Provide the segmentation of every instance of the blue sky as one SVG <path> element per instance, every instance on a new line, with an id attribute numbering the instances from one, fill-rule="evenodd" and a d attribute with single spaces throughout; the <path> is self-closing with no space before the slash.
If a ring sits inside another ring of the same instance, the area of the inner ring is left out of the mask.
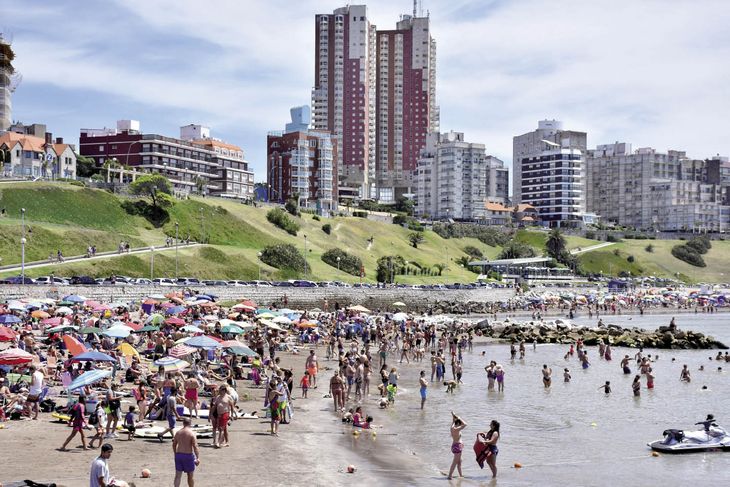
<path id="1" fill-rule="evenodd" d="M 588 131 L 589 146 L 623 140 L 637 147 L 686 150 L 691 157 L 729 155 L 730 71 L 730 2 L 719 0 L 591 0 L 518 0 L 502 1 L 424 0 L 423 9 L 429 11 L 437 47 L 437 97 L 441 112 L 441 129 L 465 132 L 467 140 L 486 144 L 488 151 L 510 163 L 513 136 L 535 129 L 539 118 L 563 119 L 566 128 Z M 53 133 L 73 143 L 78 141 L 79 128 L 114 126 L 116 119 L 140 119 L 144 132 L 176 136 L 181 125 L 200 123 L 210 126 L 214 136 L 242 146 L 260 181 L 265 178 L 265 139 L 267 131 L 283 129 L 291 106 L 309 103 L 313 77 L 314 14 L 330 12 L 345 2 L 296 0 L 210 0 L 40 1 L 2 0 L 0 29 L 11 38 L 17 55 L 15 66 L 24 77 L 13 98 L 15 120 L 46 123 Z M 411 13 L 411 1 L 368 1 L 370 19 L 381 28 L 393 28 L 400 13 Z"/>

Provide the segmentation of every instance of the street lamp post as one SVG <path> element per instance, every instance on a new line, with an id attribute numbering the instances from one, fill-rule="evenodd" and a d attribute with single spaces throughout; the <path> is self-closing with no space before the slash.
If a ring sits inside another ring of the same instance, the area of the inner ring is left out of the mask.
<path id="1" fill-rule="evenodd" d="M 154 280 L 154 255 L 155 247 L 151 245 L 150 250 L 150 280 Z"/>
<path id="2" fill-rule="evenodd" d="M 262 252 L 258 252 L 258 254 L 257 254 L 259 259 L 258 264 L 258 274 L 259 282 L 261 279 L 261 262 Z"/>
<path id="3" fill-rule="evenodd" d="M 205 241 L 204 223 L 203 214 L 203 209 L 201 206 L 199 209 L 201 228 L 201 243 L 204 243 Z"/>
<path id="4" fill-rule="evenodd" d="M 340 265 L 341 257 L 339 256 L 337 256 L 336 261 L 337 259 L 337 263 L 338 273 L 340 270 Z"/>
<path id="5" fill-rule="evenodd" d="M 304 235 L 304 256 L 305 266 L 304 273 L 306 279 L 308 272 L 307 247 L 307 235 Z"/>
<path id="6" fill-rule="evenodd" d="M 21 273 L 22 283 L 25 284 L 25 246 L 26 242 L 25 229 L 24 219 L 25 213 L 25 208 L 21 208 L 21 220 L 22 224 L 21 245 Z"/>
<path id="7" fill-rule="evenodd" d="M 177 281 L 178 277 L 178 273 L 179 269 L 178 264 L 178 252 L 179 230 L 179 222 L 176 222 L 175 225 L 175 278 Z"/>

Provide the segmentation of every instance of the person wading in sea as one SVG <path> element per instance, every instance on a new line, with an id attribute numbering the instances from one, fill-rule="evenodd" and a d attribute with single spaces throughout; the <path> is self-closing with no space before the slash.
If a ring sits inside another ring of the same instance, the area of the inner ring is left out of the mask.
<path id="1" fill-rule="evenodd" d="M 464 444 L 461 441 L 461 432 L 467 425 L 463 420 L 452 412 L 452 423 L 450 433 L 451 433 L 452 441 L 451 450 L 454 456 L 447 479 L 452 479 L 453 473 L 455 469 L 458 469 L 459 476 L 463 478 L 461 458 Z"/>

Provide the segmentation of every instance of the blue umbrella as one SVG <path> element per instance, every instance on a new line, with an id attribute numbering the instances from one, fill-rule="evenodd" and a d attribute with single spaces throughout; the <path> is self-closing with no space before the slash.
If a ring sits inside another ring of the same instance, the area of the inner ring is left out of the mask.
<path id="1" fill-rule="evenodd" d="M 103 332 L 104 335 L 109 337 L 116 338 L 124 338 L 128 337 L 131 332 L 130 329 L 126 328 L 118 327 L 114 327 L 116 328 L 111 328 Z"/>
<path id="2" fill-rule="evenodd" d="M 184 342 L 187 346 L 198 348 L 202 348 L 208 350 L 213 349 L 220 348 L 220 343 L 213 339 L 204 335 L 200 335 L 192 338 Z"/>
<path id="3" fill-rule="evenodd" d="M 77 355 L 73 359 L 73 361 L 85 361 L 108 362 L 116 362 L 115 358 L 103 353 L 96 351 L 88 351 Z"/>
<path id="4" fill-rule="evenodd" d="M 62 301 L 71 302 L 77 302 L 75 303 L 83 302 L 87 300 L 85 297 L 77 295 L 68 295 L 62 299 Z"/>
<path id="5" fill-rule="evenodd" d="M 112 370 L 100 369 L 96 369 L 85 373 L 76 378 L 68 387 L 68 391 L 73 391 L 98 382 L 112 375 Z"/>
<path id="6" fill-rule="evenodd" d="M 193 296 L 198 300 L 202 300 L 213 301 L 215 300 L 215 297 L 212 295 L 200 294 L 201 295 L 197 295 Z"/>
<path id="7" fill-rule="evenodd" d="M 10 324 L 17 323 L 21 322 L 22 320 L 16 316 L 8 314 L 4 315 L 0 315 L 0 323 L 6 324 Z"/>
<path id="8" fill-rule="evenodd" d="M 164 312 L 167 314 L 177 314 L 182 312 L 185 311 L 186 307 L 184 306 L 175 306 L 170 308 L 169 308 Z"/>

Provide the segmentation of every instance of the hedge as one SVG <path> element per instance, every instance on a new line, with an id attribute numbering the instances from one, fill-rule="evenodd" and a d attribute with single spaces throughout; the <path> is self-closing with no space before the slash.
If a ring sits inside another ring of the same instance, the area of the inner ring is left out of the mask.
<path id="1" fill-rule="evenodd" d="M 305 261 L 303 256 L 295 246 L 290 244 L 278 244 L 265 247 L 261 254 L 261 261 L 275 268 L 291 270 L 301 272 L 305 270 Z"/>
<path id="2" fill-rule="evenodd" d="M 274 208 L 268 212 L 266 216 L 268 221 L 278 227 L 290 234 L 296 236 L 300 228 L 300 226 L 289 217 L 285 211 L 279 208 Z"/>
<path id="3" fill-rule="evenodd" d="M 331 266 L 337 268 L 338 264 L 337 258 L 340 257 L 339 266 L 340 270 L 354 276 L 359 276 L 362 265 L 362 261 L 359 257 L 349 254 L 338 248 L 332 248 L 323 253 L 321 257 L 321 260 Z"/>

